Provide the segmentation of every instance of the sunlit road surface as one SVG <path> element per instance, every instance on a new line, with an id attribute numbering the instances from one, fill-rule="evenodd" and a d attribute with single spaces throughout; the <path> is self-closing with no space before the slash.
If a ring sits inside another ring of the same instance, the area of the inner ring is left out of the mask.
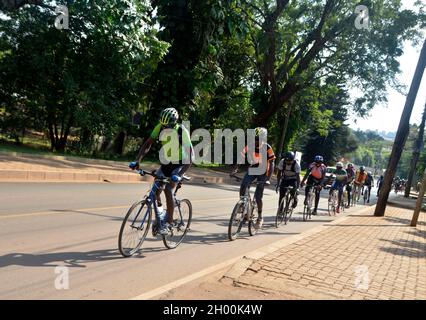
<path id="1" fill-rule="evenodd" d="M 299 205 L 290 223 L 275 229 L 274 224 L 278 197 L 272 187 L 264 191 L 264 211 L 265 223 L 262 231 L 252 238 L 245 228 L 240 238 L 232 242 L 227 239 L 227 226 L 232 209 L 238 198 L 238 186 L 226 185 L 185 185 L 179 193 L 181 198 L 189 198 L 193 205 L 193 220 L 191 228 L 184 241 L 177 249 L 169 250 L 164 247 L 160 238 L 154 239 L 149 233 L 140 255 L 130 258 L 122 258 L 117 249 L 118 232 L 123 218 L 129 206 L 144 195 L 150 184 L 111 184 L 45 183 L 0 183 L 0 299 L 129 299 L 266 245 L 333 220 L 327 213 L 326 191 L 322 192 L 319 215 L 306 222 L 302 222 L 303 193 L 299 198 Z M 359 206 L 346 210 L 344 214 L 354 213 L 364 206 Z M 373 188 L 371 201 L 375 201 L 376 190 Z M 68 281 L 64 283 L 68 271 Z"/>

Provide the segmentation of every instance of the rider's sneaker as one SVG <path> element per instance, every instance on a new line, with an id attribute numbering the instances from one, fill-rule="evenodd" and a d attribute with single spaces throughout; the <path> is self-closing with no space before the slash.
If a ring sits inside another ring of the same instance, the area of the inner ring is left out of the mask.
<path id="1" fill-rule="evenodd" d="M 261 229 L 263 225 L 263 218 L 258 218 L 256 222 L 255 227 L 257 229 Z"/>
<path id="2" fill-rule="evenodd" d="M 317 215 L 317 211 L 315 210 L 310 214 L 315 215 Z"/>
<path id="3" fill-rule="evenodd" d="M 170 224 L 167 222 L 165 223 L 163 223 L 163 225 L 161 229 L 159 230 L 159 234 L 165 236 L 167 236 L 169 233 L 169 228 Z"/>

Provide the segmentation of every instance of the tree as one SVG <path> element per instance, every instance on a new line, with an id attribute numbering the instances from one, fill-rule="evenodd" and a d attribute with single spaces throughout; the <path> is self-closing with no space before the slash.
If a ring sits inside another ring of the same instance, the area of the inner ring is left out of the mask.
<path id="1" fill-rule="evenodd" d="M 36 5 L 45 5 L 45 3 L 43 3 L 48 1 L 38 0 L 1 0 L 0 3 L 0 11 L 5 11 L 5 12 L 17 10 L 27 4 Z"/>
<path id="2" fill-rule="evenodd" d="M 259 84 L 266 96 L 266 105 L 254 116 L 254 123 L 266 126 L 275 113 L 288 103 L 297 92 L 314 84 L 316 80 L 332 75 L 340 79 L 346 86 L 355 85 L 363 91 L 363 96 L 354 102 L 354 110 L 362 115 L 378 102 L 386 100 L 386 85 L 393 82 L 399 69 L 397 58 L 402 54 L 403 40 L 415 38 L 417 25 L 424 23 L 424 17 L 409 10 L 402 10 L 400 2 L 385 0 L 369 2 L 371 30 L 357 30 L 354 26 L 355 17 L 354 10 L 359 1 L 303 1 L 273 0 L 261 1 L 234 0 L 235 9 L 243 14 L 250 30 L 250 38 L 254 51 L 252 62 L 258 74 Z"/>
<path id="3" fill-rule="evenodd" d="M 110 135 L 121 125 L 129 119 L 132 109 L 143 101 L 143 97 L 146 93 L 146 88 L 143 82 L 155 69 L 158 62 L 166 52 L 167 44 L 158 40 L 149 15 L 151 9 L 146 1 L 116 0 L 112 1 L 100 0 L 95 2 L 89 1 L 79 1 L 69 6 L 71 21 L 69 30 L 57 30 L 53 24 L 56 14 L 51 9 L 40 6 L 25 6 L 9 13 L 10 19 L 3 21 L 0 27 L 0 52 L 5 52 L 0 59 L 0 73 L 3 80 L 0 85 L 0 105 L 4 105 L 6 117 L 15 123 L 20 122 L 31 128 L 32 123 L 25 122 L 28 116 L 34 115 L 38 127 L 42 125 L 48 130 L 52 150 L 64 151 L 72 128 L 80 128 L 80 139 L 85 142 L 97 135 Z"/>
<path id="4" fill-rule="evenodd" d="M 383 184 L 382 191 L 379 196 L 374 215 L 377 216 L 383 216 L 385 212 L 387 201 L 391 188 L 396 169 L 409 132 L 409 122 L 413 107 L 421 81 L 426 65 L 426 40 L 425 40 L 422 48 L 413 78 L 403 111 L 396 136 L 392 151 L 386 171 L 386 173 Z"/>

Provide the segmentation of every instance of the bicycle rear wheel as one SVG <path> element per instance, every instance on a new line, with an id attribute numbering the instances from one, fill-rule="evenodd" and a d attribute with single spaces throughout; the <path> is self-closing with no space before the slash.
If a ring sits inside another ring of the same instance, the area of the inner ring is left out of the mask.
<path id="1" fill-rule="evenodd" d="M 285 198 L 283 197 L 281 201 L 278 210 L 277 208 L 277 212 L 275 222 L 275 227 L 278 228 L 278 227 L 284 220 L 285 216 L 284 212 L 285 206 Z"/>
<path id="2" fill-rule="evenodd" d="M 187 199 L 182 199 L 175 207 L 175 219 L 172 227 L 169 234 L 163 237 L 163 242 L 165 246 L 169 249 L 173 249 L 177 247 L 183 240 L 185 236 L 190 229 L 190 226 L 192 218 L 192 206 L 191 202 Z M 176 214 L 178 215 L 176 218 Z"/>
<path id="3" fill-rule="evenodd" d="M 127 257 L 133 256 L 140 248 L 148 233 L 152 218 L 151 212 L 151 206 L 145 199 L 132 205 L 128 211 L 122 223 L 119 234 L 118 241 L 118 248 L 122 256 Z"/>
<path id="4" fill-rule="evenodd" d="M 235 206 L 231 215 L 231 217 L 228 226 L 228 239 L 232 241 L 236 239 L 238 236 L 245 221 L 244 222 L 245 208 L 245 202 L 243 201 L 239 201 Z"/>

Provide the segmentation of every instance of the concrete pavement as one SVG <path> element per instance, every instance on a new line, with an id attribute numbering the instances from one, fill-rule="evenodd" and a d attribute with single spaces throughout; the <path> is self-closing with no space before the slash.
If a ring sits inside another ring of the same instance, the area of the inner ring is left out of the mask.
<path id="1" fill-rule="evenodd" d="M 149 189 L 149 184 L 143 182 L 139 184 L 61 183 L 19 183 L 8 182 L 0 184 L 0 299 L 130 299 L 174 283 L 195 274 L 202 274 L 252 251 L 293 235 L 300 234 L 334 220 L 325 211 L 308 222 L 303 222 L 300 214 L 295 214 L 295 221 L 278 229 L 273 227 L 277 198 L 274 190 L 267 188 L 265 195 L 265 224 L 263 230 L 252 238 L 245 229 L 238 240 L 231 242 L 227 240 L 227 227 L 231 211 L 238 198 L 238 185 L 187 185 L 179 192 L 181 196 L 191 199 L 193 206 L 193 222 L 191 230 L 181 245 L 175 250 L 166 250 L 161 241 L 149 235 L 139 256 L 128 259 L 120 257 L 117 248 L 117 238 L 122 219 L 131 203 L 138 200 Z M 62 269 L 56 267 L 66 267 L 69 273 L 69 289 L 56 289 L 55 284 Z M 321 199 L 321 209 L 326 207 L 325 199 Z"/>

